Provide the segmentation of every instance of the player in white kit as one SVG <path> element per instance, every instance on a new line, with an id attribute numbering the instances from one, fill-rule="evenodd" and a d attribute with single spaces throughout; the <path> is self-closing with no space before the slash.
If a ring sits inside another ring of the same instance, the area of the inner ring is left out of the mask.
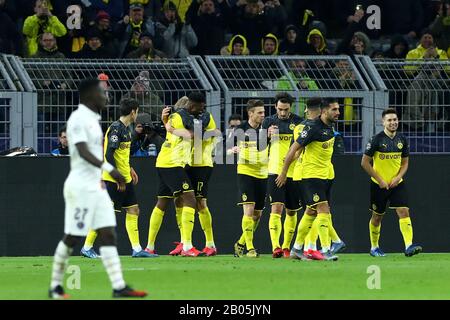
<path id="1" fill-rule="evenodd" d="M 57 246 L 54 258 L 51 283 L 49 293 L 49 298 L 60 299 L 68 298 L 63 289 L 63 279 L 68 260 L 75 245 L 92 229 L 97 231 L 99 240 L 101 244 L 100 249 L 101 258 L 110 280 L 113 288 L 113 297 L 144 297 L 148 294 L 143 291 L 136 291 L 125 284 L 116 245 L 116 236 L 115 231 L 116 221 L 112 202 L 101 179 L 102 170 L 107 171 L 119 183 L 125 183 L 124 177 L 110 164 L 103 161 L 103 133 L 99 123 L 101 111 L 106 107 L 107 100 L 105 92 L 98 79 L 88 79 L 81 82 L 79 88 L 80 104 L 77 110 L 72 113 L 67 123 L 67 136 L 69 144 L 70 164 L 71 169 L 64 185 L 65 213 L 65 223 L 64 236 Z"/>

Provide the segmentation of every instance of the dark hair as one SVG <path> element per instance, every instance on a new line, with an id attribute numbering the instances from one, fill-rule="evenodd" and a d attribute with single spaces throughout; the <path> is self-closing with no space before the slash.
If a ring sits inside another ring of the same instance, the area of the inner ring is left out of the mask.
<path id="1" fill-rule="evenodd" d="M 322 99 L 321 108 L 322 109 L 327 109 L 329 108 L 331 104 L 338 103 L 336 99 L 332 98 L 324 98 L 326 99 Z"/>
<path id="2" fill-rule="evenodd" d="M 228 119 L 228 124 L 230 121 L 237 120 L 242 121 L 242 119 L 241 115 L 237 114 L 232 114 Z"/>
<path id="3" fill-rule="evenodd" d="M 252 99 L 247 102 L 247 109 L 246 107 L 247 112 L 251 111 L 256 107 L 262 107 L 264 106 L 264 102 L 261 100 L 256 99 Z"/>
<path id="4" fill-rule="evenodd" d="M 58 136 L 61 137 L 62 133 L 66 132 L 67 130 L 65 125 L 61 127 L 59 131 Z"/>
<path id="5" fill-rule="evenodd" d="M 139 103 L 134 99 L 129 98 L 125 98 L 120 101 L 120 112 L 121 116 L 128 116 L 133 110 L 136 111 L 139 107 Z"/>
<path id="6" fill-rule="evenodd" d="M 397 115 L 397 111 L 393 108 L 390 108 L 383 110 L 382 114 L 382 118 L 386 117 L 384 116 L 388 114 L 393 114 Z"/>
<path id="7" fill-rule="evenodd" d="M 98 88 L 100 83 L 100 81 L 96 78 L 89 78 L 81 81 L 78 87 L 80 99 L 81 100 L 83 101 L 93 90 Z"/>
<path id="8" fill-rule="evenodd" d="M 321 98 L 317 97 L 314 97 L 307 100 L 307 108 L 311 110 L 316 110 L 321 108 L 323 102 Z"/>
<path id="9" fill-rule="evenodd" d="M 196 92 L 191 92 L 188 97 L 188 98 L 190 102 L 201 103 L 206 103 L 206 99 L 203 93 L 202 93 L 198 91 L 194 91 Z"/>
<path id="10" fill-rule="evenodd" d="M 275 99 L 275 104 L 277 104 L 279 102 L 283 103 L 287 103 L 291 106 L 294 101 L 293 97 L 288 93 L 286 92 L 280 92 L 276 94 Z"/>

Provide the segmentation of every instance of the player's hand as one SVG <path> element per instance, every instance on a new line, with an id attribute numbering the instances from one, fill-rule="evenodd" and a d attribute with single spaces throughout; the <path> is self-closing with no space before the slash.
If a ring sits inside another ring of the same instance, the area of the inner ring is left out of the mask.
<path id="1" fill-rule="evenodd" d="M 238 154 L 240 151 L 240 147 L 236 146 L 232 147 L 234 148 L 228 149 L 230 150 L 232 154 Z"/>
<path id="2" fill-rule="evenodd" d="M 133 168 L 131 166 L 131 171 L 130 171 L 133 183 L 133 185 L 137 185 L 139 181 L 139 178 L 137 174 Z"/>
<path id="3" fill-rule="evenodd" d="M 382 189 L 387 189 L 387 190 L 389 189 L 389 185 L 383 180 L 381 179 L 379 182 L 379 187 Z"/>
<path id="4" fill-rule="evenodd" d="M 114 169 L 114 170 L 110 172 L 111 177 L 118 183 L 122 183 L 125 184 L 125 179 L 121 173 L 116 169 Z"/>
<path id="5" fill-rule="evenodd" d="M 285 173 L 280 173 L 282 174 L 279 174 L 275 181 L 278 188 L 281 188 L 286 182 L 287 178 Z"/>
<path id="6" fill-rule="evenodd" d="M 169 116 L 172 108 L 169 106 L 165 106 L 162 111 L 161 118 L 162 121 L 165 125 L 168 122 Z"/>
<path id="7" fill-rule="evenodd" d="M 278 130 L 278 126 L 274 125 L 271 125 L 268 129 L 268 137 L 271 138 L 273 134 L 274 135 Z"/>
<path id="8" fill-rule="evenodd" d="M 400 182 L 401 178 L 397 177 L 395 177 L 389 184 L 389 188 L 393 188 L 397 187 Z"/>

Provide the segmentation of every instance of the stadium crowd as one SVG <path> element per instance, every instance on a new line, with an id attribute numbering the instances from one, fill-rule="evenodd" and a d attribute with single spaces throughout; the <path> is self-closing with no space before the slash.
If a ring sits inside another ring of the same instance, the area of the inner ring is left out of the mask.
<path id="1" fill-rule="evenodd" d="M 347 1 L 265 0 L 36 0 L 0 0 L 0 53 L 8 53 L 26 57 L 55 58 L 124 58 L 150 60 L 169 58 L 182 58 L 191 54 L 206 55 L 285 55 L 364 54 L 376 57 L 421 59 L 426 58 L 447 59 L 450 52 L 450 3 L 445 0 L 351 0 Z M 381 29 L 369 29 L 372 13 L 366 9 L 371 5 L 377 5 L 381 10 Z"/>

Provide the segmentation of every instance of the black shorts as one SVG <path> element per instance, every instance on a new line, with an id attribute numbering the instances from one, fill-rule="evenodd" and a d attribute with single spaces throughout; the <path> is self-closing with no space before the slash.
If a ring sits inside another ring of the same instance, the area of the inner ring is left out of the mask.
<path id="1" fill-rule="evenodd" d="M 174 167 L 172 168 L 157 168 L 158 175 L 160 180 L 159 184 L 158 197 L 161 198 L 173 198 L 178 197 L 181 193 L 194 191 L 190 180 L 186 173 L 185 169 L 181 167 Z"/>
<path id="2" fill-rule="evenodd" d="M 238 174 L 238 180 L 239 196 L 238 205 L 249 204 L 255 204 L 255 210 L 263 210 L 265 205 L 265 201 L 267 188 L 267 179 L 261 179 L 246 175 L 242 174 Z"/>
<path id="3" fill-rule="evenodd" d="M 378 184 L 374 183 L 371 179 L 370 192 L 371 193 L 370 200 L 370 210 L 375 213 L 380 214 L 380 215 L 385 213 L 388 202 L 389 202 L 389 208 L 395 209 L 396 208 L 401 208 L 403 207 L 408 208 L 408 195 L 404 180 L 396 187 L 392 189 L 381 189 Z"/>
<path id="4" fill-rule="evenodd" d="M 268 192 L 269 200 L 270 204 L 284 204 L 287 209 L 293 211 L 297 211 L 301 209 L 302 205 L 300 201 L 300 197 L 299 186 L 297 181 L 294 182 L 292 178 L 287 178 L 286 183 L 282 188 L 278 188 L 275 181 L 278 175 L 269 175 L 268 180 Z"/>
<path id="5" fill-rule="evenodd" d="M 114 210 L 117 212 L 121 212 L 122 208 L 126 209 L 132 207 L 137 206 L 137 200 L 135 192 L 133 182 L 126 184 L 126 188 L 124 192 L 120 192 L 118 189 L 118 186 L 116 182 L 104 181 L 106 185 L 107 191 L 114 205 Z"/>
<path id="6" fill-rule="evenodd" d="M 204 167 L 186 167 L 186 173 L 190 180 L 193 187 L 194 187 L 195 193 L 196 198 L 207 198 L 208 190 L 208 183 L 210 179 L 212 172 L 213 168 L 206 166 Z"/>
<path id="7" fill-rule="evenodd" d="M 308 178 L 310 179 L 305 179 L 301 180 L 301 190 L 303 197 L 305 203 L 304 204 L 309 207 L 313 207 L 318 204 L 326 202 L 331 206 L 331 192 L 333 180 L 313 178 Z"/>

